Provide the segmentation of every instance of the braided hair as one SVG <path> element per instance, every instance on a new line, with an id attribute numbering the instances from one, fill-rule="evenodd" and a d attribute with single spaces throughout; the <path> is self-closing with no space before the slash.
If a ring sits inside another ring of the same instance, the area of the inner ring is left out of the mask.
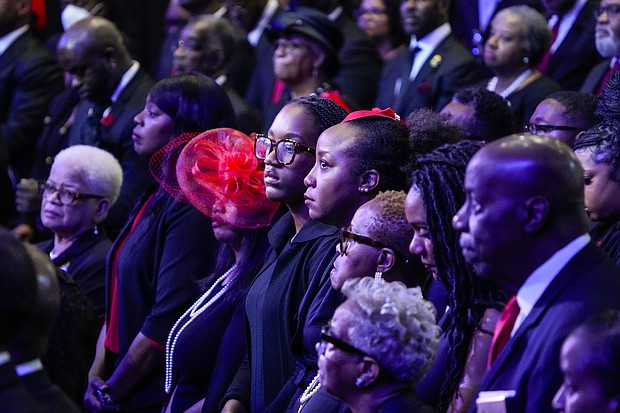
<path id="1" fill-rule="evenodd" d="M 310 95 L 294 99 L 287 103 L 287 105 L 296 105 L 302 108 L 306 113 L 314 118 L 314 125 L 317 139 L 322 132 L 330 127 L 340 123 L 347 115 L 346 110 L 332 100 L 314 95 Z"/>
<path id="2" fill-rule="evenodd" d="M 501 310 L 507 296 L 490 283 L 476 276 L 472 267 L 466 262 L 459 244 L 457 232 L 452 228 L 451 220 L 465 200 L 464 180 L 467 163 L 484 142 L 471 140 L 465 140 L 454 144 L 444 145 L 417 159 L 416 168 L 412 174 L 412 182 L 420 191 L 424 202 L 430 238 L 434 247 L 434 256 L 437 272 L 450 293 L 449 300 L 449 325 L 445 332 L 449 345 L 448 356 L 446 360 L 447 375 L 441 389 L 439 411 L 446 411 L 456 390 L 464 370 L 470 341 L 474 331 L 472 327 L 471 318 L 477 324 L 481 319 L 485 310 L 490 307 Z"/>
<path id="3" fill-rule="evenodd" d="M 588 151 L 594 163 L 599 164 L 603 163 L 610 165 L 611 177 L 614 181 L 620 181 L 620 175 L 618 172 L 618 168 L 620 160 L 620 119 L 608 119 L 579 135 L 573 146 L 573 151 Z"/>

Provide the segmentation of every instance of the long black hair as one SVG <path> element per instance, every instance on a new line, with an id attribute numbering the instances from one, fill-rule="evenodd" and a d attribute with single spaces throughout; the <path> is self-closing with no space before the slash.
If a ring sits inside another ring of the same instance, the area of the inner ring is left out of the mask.
<path id="1" fill-rule="evenodd" d="M 446 364 L 447 374 L 441 390 L 438 412 L 445 412 L 458 388 L 466 362 L 470 342 L 474 331 L 473 322 L 478 323 L 487 308 L 502 309 L 508 295 L 490 283 L 476 276 L 472 267 L 466 262 L 459 244 L 458 234 L 452 227 L 451 220 L 465 201 L 464 179 L 466 166 L 469 160 L 485 143 L 480 141 L 465 140 L 455 144 L 444 145 L 418 158 L 412 176 L 412 184 L 418 188 L 423 197 L 430 237 L 434 248 L 434 260 L 440 278 L 449 291 L 449 325 L 444 333 L 450 343 Z"/>

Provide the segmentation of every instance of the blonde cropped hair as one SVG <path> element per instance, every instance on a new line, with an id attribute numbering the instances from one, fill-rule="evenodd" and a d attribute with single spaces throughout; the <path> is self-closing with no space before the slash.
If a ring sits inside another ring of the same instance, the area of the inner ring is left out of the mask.
<path id="1" fill-rule="evenodd" d="M 415 384 L 426 374 L 434 359 L 441 331 L 435 322 L 436 312 L 434 306 L 423 298 L 420 287 L 408 288 L 400 281 L 391 282 L 379 281 L 369 277 L 346 280 L 342 290 L 348 300 L 357 305 L 351 306 L 354 319 L 347 331 L 350 343 L 372 357 L 398 381 Z"/>
<path id="2" fill-rule="evenodd" d="M 105 150 L 93 146 L 85 145 L 75 145 L 61 151 L 55 156 L 52 168 L 56 169 L 60 168 L 78 176 L 86 187 L 89 194 L 103 196 L 109 199 L 111 207 L 119 197 L 123 179 L 123 174 L 121 166 L 114 156 Z"/>

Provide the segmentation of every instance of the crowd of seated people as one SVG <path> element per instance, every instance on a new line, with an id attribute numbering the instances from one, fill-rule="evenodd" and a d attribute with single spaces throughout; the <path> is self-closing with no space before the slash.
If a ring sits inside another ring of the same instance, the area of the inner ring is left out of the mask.
<path id="1" fill-rule="evenodd" d="M 617 344 L 620 274 L 620 0 L 339 0 L 17 0 L 0 2 L 0 320 L 1 411 L 53 412 L 58 411 L 161 413 L 407 412 L 474 413 L 499 402 L 506 412 L 619 412 L 620 394 L 613 372 Z"/>

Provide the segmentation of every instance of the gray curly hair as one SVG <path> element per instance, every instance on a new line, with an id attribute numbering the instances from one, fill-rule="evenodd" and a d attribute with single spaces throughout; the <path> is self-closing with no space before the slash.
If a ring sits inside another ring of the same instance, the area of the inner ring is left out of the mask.
<path id="1" fill-rule="evenodd" d="M 357 305 L 351 306 L 354 319 L 347 331 L 351 344 L 369 354 L 398 381 L 415 384 L 426 374 L 435 356 L 441 331 L 435 322 L 436 312 L 432 304 L 423 298 L 420 287 L 408 288 L 400 281 L 390 282 L 378 281 L 370 277 L 346 280 L 342 290 L 348 300 Z"/>
<path id="2" fill-rule="evenodd" d="M 111 206 L 115 203 L 119 196 L 123 178 L 123 174 L 121 166 L 114 156 L 105 150 L 95 147 L 87 145 L 76 145 L 67 148 L 61 151 L 55 156 L 52 168 L 62 168 L 70 171 L 80 178 L 90 193 L 108 198 Z"/>

